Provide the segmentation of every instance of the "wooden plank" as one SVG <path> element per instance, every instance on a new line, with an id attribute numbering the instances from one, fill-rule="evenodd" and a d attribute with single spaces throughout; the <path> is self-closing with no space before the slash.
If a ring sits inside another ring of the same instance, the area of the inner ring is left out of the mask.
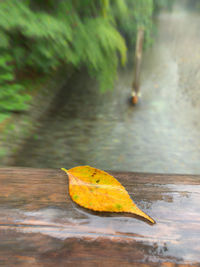
<path id="1" fill-rule="evenodd" d="M 105 214 L 89 212 L 72 203 L 68 195 L 67 184 L 68 180 L 66 174 L 60 170 L 19 168 L 0 169 L 0 265 L 5 266 L 200 266 L 200 176 L 184 175 L 170 175 L 127 173 L 112 173 L 126 188 L 139 207 L 156 220 L 157 224 L 151 225 L 137 218 L 113 214 Z"/>

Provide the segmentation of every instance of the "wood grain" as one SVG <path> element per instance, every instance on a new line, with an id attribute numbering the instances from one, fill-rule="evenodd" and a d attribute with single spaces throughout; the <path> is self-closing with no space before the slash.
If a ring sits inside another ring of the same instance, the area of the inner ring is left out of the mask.
<path id="1" fill-rule="evenodd" d="M 81 208 L 72 202 L 68 195 L 68 179 L 65 173 L 60 170 L 21 168 L 2 168 L 0 172 L 0 266 L 135 266 L 200 266 L 200 176 L 188 175 L 169 175 L 110 172 L 124 185 L 138 206 L 145 212 L 156 220 L 157 224 L 151 225 L 138 218 L 107 213 L 93 213 Z"/>

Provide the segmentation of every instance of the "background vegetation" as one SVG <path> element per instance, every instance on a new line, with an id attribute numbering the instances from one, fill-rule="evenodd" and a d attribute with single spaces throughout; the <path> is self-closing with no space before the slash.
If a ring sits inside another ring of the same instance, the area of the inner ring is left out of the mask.
<path id="1" fill-rule="evenodd" d="M 44 0 L 5 0 L 0 2 L 0 113 L 5 114 L 12 111 L 16 111 L 25 110 L 30 97 L 30 90 L 32 81 L 38 79 L 42 76 L 49 76 L 56 71 L 63 65 L 70 65 L 74 68 L 86 67 L 91 75 L 95 76 L 100 85 L 100 90 L 104 91 L 107 89 L 112 88 L 119 60 L 125 65 L 127 46 L 135 46 L 137 27 L 142 26 L 145 30 L 145 47 L 151 44 L 152 38 L 153 14 L 163 7 L 170 7 L 173 0 L 70 0 L 64 1 Z"/>

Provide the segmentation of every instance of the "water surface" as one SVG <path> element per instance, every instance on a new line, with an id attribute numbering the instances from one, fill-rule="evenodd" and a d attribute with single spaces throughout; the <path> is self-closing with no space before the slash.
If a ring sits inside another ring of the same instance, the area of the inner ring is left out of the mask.
<path id="1" fill-rule="evenodd" d="M 103 95 L 98 92 L 96 83 L 90 79 L 83 73 L 76 76 L 66 85 L 66 91 L 44 119 L 39 124 L 38 129 L 33 138 L 29 139 L 18 155 L 13 165 L 22 166 L 59 168 L 64 167 L 68 168 L 79 165 L 91 165 L 100 169 L 145 172 L 180 173 L 200 174 L 200 85 L 200 33 L 199 29 L 200 21 L 200 14 L 186 10 L 180 5 L 176 5 L 172 13 L 162 12 L 158 19 L 158 35 L 153 46 L 144 54 L 141 86 L 142 96 L 139 104 L 133 107 L 128 104 L 133 76 L 133 71 L 131 67 L 120 71 L 113 91 L 110 91 Z"/>

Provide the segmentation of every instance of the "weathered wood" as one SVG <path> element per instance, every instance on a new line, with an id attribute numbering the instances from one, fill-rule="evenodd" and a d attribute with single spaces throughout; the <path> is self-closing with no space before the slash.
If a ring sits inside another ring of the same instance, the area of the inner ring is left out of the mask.
<path id="1" fill-rule="evenodd" d="M 132 87 L 132 100 L 133 104 L 136 104 L 138 102 L 138 98 L 140 89 L 140 79 L 141 69 L 142 59 L 143 49 L 144 33 L 144 29 L 142 28 L 138 28 L 137 35 L 136 46 L 135 50 L 134 67 L 134 77 Z"/>
<path id="2" fill-rule="evenodd" d="M 185 175 L 171 175 L 124 173 L 111 173 L 124 185 L 139 207 L 156 220 L 156 225 L 150 225 L 137 218 L 111 214 L 92 213 L 77 206 L 69 198 L 67 190 L 67 176 L 60 170 L 13 168 L 8 169 L 0 169 L 0 265 L 5 266 L 200 266 L 200 176 Z"/>

